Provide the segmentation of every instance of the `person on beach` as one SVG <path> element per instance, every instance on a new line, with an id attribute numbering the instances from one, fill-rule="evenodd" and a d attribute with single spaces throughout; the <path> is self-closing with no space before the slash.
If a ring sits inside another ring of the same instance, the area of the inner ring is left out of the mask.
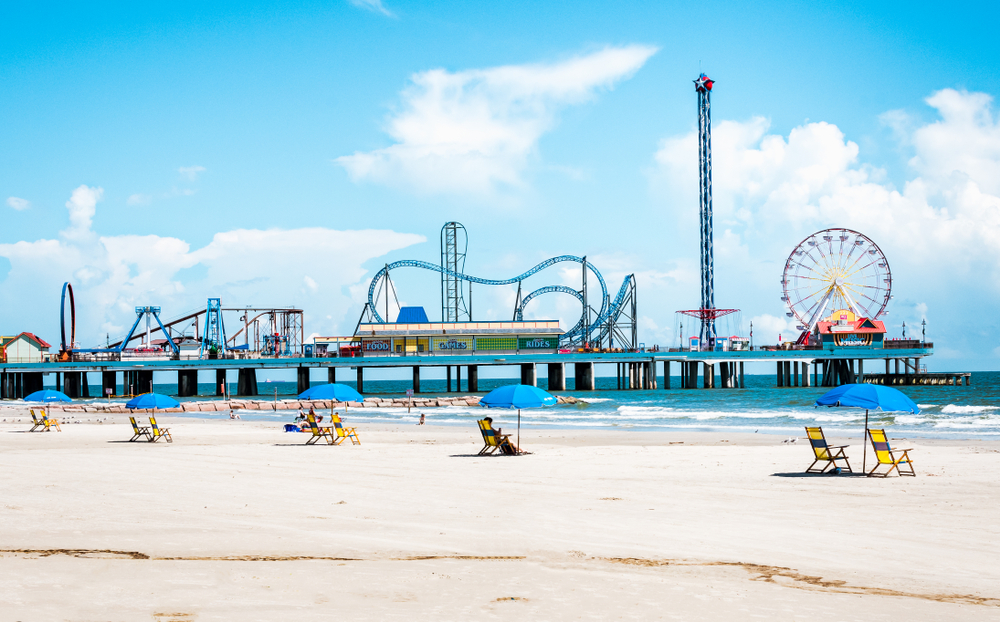
<path id="1" fill-rule="evenodd" d="M 422 413 L 421 412 L 418 425 L 424 425 L 425 423 L 425 415 Z"/>
<path id="2" fill-rule="evenodd" d="M 500 452 L 506 455 L 516 455 L 521 452 L 518 447 L 507 439 L 500 444 Z M 495 428 L 494 431 L 497 438 L 502 438 L 502 428 Z M 493 419 L 487 416 L 483 419 L 488 422 L 492 429 Z"/>
<path id="3" fill-rule="evenodd" d="M 240 415 L 234 413 L 234 412 L 231 408 L 230 413 L 230 419 L 232 420 L 236 420 L 241 419 Z"/>

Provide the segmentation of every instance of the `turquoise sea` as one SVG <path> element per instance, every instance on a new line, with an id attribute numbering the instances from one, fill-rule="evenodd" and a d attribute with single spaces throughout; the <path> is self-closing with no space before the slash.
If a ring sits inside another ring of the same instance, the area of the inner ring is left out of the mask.
<path id="1" fill-rule="evenodd" d="M 773 375 L 747 376 L 746 389 L 726 389 L 615 391 L 615 378 L 598 378 L 596 392 L 559 391 L 585 401 L 581 404 L 522 411 L 522 426 L 554 428 L 559 427 L 640 430 L 687 430 L 752 432 L 789 435 L 802 433 L 803 425 L 819 424 L 828 429 L 855 433 L 865 420 L 863 409 L 813 407 L 814 400 L 828 389 L 818 388 L 775 388 Z M 1000 439 L 1000 372 L 974 372 L 971 386 L 923 386 L 901 387 L 921 408 L 920 414 L 874 412 L 870 414 L 870 425 L 917 437 Z M 431 423 L 447 425 L 470 425 L 483 414 L 480 407 L 438 407 L 406 412 L 406 408 L 351 409 L 349 419 L 358 422 L 378 422 L 415 423 L 422 411 Z M 365 380 L 366 396 L 401 397 L 410 386 L 408 381 L 386 380 Z M 259 382 L 260 398 L 293 399 L 295 382 Z M 249 420 L 291 421 L 293 412 L 240 411 L 242 417 Z M 469 392 L 446 394 L 444 380 L 423 380 L 421 396 L 465 395 Z M 480 379 L 480 394 L 513 380 Z M 213 386 L 205 383 L 199 387 L 203 397 L 186 399 L 214 399 Z M 176 384 L 156 384 L 155 391 L 167 394 L 176 393 Z M 228 417 L 228 414 L 194 413 L 180 416 Z M 504 411 L 493 411 L 492 415 L 506 426 Z M 672 387 L 679 387 L 679 377 L 672 377 Z M 545 388 L 544 377 L 538 385 Z M 99 393 L 99 385 L 90 388 Z"/>

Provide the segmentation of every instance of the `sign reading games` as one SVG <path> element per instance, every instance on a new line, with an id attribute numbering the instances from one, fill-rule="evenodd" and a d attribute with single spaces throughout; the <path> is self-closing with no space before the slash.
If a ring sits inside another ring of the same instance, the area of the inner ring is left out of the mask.
<path id="1" fill-rule="evenodd" d="M 432 340 L 432 348 L 434 351 L 447 352 L 462 352 L 467 351 L 471 352 L 473 350 L 472 337 L 460 337 L 458 338 L 436 338 Z"/>

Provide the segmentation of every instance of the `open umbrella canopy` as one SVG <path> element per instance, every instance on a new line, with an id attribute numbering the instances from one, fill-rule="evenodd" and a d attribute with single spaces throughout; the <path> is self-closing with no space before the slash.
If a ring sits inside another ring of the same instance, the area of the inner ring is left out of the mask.
<path id="1" fill-rule="evenodd" d="M 364 398 L 359 392 L 349 386 L 337 383 L 331 383 L 313 387 L 299 394 L 298 399 L 315 400 L 331 400 L 341 402 L 361 402 Z"/>
<path id="2" fill-rule="evenodd" d="M 57 390 L 45 389 L 46 390 L 37 391 L 30 394 L 24 398 L 25 401 L 34 402 L 43 402 L 47 403 L 54 402 L 71 402 L 72 400 L 65 394 Z"/>
<path id="3" fill-rule="evenodd" d="M 491 408 L 532 408 L 555 405 L 557 401 L 556 397 L 534 386 L 520 384 L 503 386 L 493 390 L 480 400 L 480 405 Z"/>
<path id="4" fill-rule="evenodd" d="M 920 412 L 918 406 L 909 398 L 897 389 L 880 385 L 864 384 L 848 384 L 833 389 L 816 400 L 816 406 L 854 407 L 863 408 L 867 410 L 880 410 L 888 412 L 910 412 L 915 414 Z"/>
<path id="5" fill-rule="evenodd" d="M 130 409 L 154 409 L 175 408 L 180 406 L 180 403 L 174 399 L 164 395 L 153 393 L 145 393 L 135 397 L 126 403 L 126 407 Z"/>

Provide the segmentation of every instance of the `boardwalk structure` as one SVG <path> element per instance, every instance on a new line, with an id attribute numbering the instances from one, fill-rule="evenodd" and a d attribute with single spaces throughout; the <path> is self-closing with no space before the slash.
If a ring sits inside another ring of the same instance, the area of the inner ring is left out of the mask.
<path id="1" fill-rule="evenodd" d="M 222 395 L 231 372 L 237 374 L 237 395 L 249 396 L 258 395 L 257 370 L 296 369 L 300 392 L 309 387 L 312 368 L 326 369 L 328 382 L 356 379 L 358 390 L 364 392 L 365 369 L 411 368 L 413 392 L 420 393 L 421 369 L 446 367 L 447 391 L 462 391 L 462 376 L 466 377 L 465 391 L 478 392 L 479 369 L 485 366 L 518 366 L 522 384 L 537 385 L 539 365 L 546 368 L 549 390 L 595 390 L 595 365 L 614 365 L 617 389 L 657 389 L 662 376 L 664 388 L 745 388 L 744 373 L 746 362 L 773 364 L 776 387 L 836 386 L 854 382 L 873 382 L 891 384 L 956 384 L 955 377 L 969 384 L 969 374 L 927 374 L 921 360 L 933 353 L 933 343 L 910 348 L 875 348 L 853 347 L 800 350 L 782 350 L 598 353 L 594 352 L 511 354 L 502 356 L 481 354 L 391 354 L 372 356 L 317 358 L 292 357 L 188 360 L 178 359 L 29 363 L 0 364 L 0 399 L 16 399 L 42 387 L 45 374 L 55 374 L 56 386 L 72 397 L 91 397 L 83 374 L 101 374 L 103 394 L 138 394 L 151 390 L 155 372 L 177 372 L 179 397 L 196 395 L 199 372 L 215 372 L 216 395 Z M 680 375 L 679 387 L 671 387 L 671 376 Z"/>

